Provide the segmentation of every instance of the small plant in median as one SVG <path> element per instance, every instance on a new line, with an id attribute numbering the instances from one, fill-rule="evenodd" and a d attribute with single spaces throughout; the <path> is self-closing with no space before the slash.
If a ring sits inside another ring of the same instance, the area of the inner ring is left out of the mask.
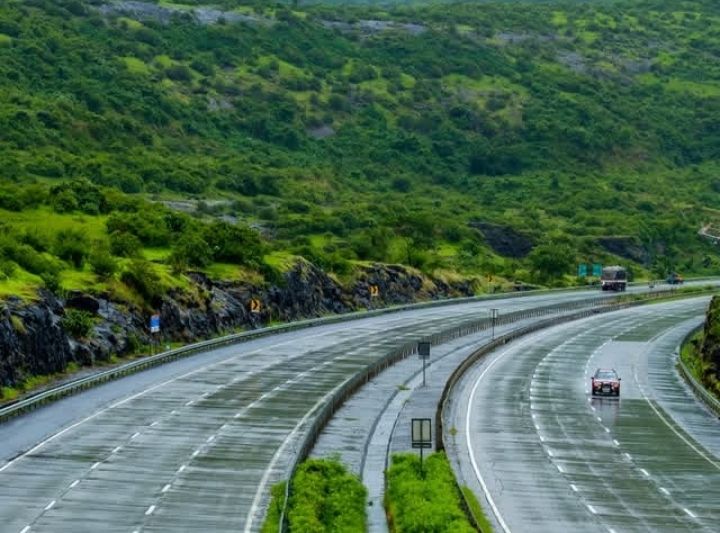
<path id="1" fill-rule="evenodd" d="M 291 482 L 290 498 L 286 510 L 286 517 L 289 531 L 301 533 L 328 533 L 333 532 L 362 533 L 366 531 L 365 505 L 367 493 L 359 478 L 351 473 L 336 459 L 310 459 L 301 464 Z M 284 484 L 277 484 L 272 491 L 272 499 L 265 524 L 262 529 L 263 533 L 273 533 L 278 532 L 283 501 L 285 496 Z"/>
<path id="2" fill-rule="evenodd" d="M 391 531 L 398 533 L 417 533 L 421 532 L 450 533 L 467 533 L 477 531 L 468 518 L 462 502 L 462 497 L 449 463 L 444 453 L 440 452 L 428 456 L 423 463 L 422 470 L 419 457 L 414 454 L 397 454 L 393 456 L 392 464 L 387 473 L 387 482 L 385 504 Z"/>

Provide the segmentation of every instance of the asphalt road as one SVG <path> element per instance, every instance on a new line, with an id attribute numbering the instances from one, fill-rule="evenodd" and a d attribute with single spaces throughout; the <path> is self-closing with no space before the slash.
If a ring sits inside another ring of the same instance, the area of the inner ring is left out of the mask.
<path id="1" fill-rule="evenodd" d="M 258 531 L 264 515 L 271 485 L 286 477 L 288 464 L 318 407 L 333 390 L 372 361 L 408 341 L 487 315 L 489 306 L 501 309 L 501 313 L 564 301 L 587 299 L 598 292 L 574 292 L 416 310 L 290 333 L 223 348 L 119 380 L 56 403 L 0 427 L 0 513 L 0 531 L 12 533 L 44 532 L 225 531 Z"/>
<path id="2" fill-rule="evenodd" d="M 461 478 L 485 500 L 495 517 L 499 531 L 615 531 L 720 531 L 720 421 L 697 402 L 674 369 L 674 350 L 685 334 L 703 319 L 707 298 L 633 308 L 562 325 L 524 338 L 495 353 L 467 373 L 453 397 L 446 426 L 458 428 L 457 436 L 446 435 L 446 445 Z M 615 367 L 622 379 L 620 398 L 591 398 L 589 391 L 590 377 L 598 367 Z"/>

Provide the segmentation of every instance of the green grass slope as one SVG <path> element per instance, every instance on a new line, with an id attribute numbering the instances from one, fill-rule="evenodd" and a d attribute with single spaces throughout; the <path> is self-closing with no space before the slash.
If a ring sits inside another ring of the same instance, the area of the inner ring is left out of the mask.
<path id="1" fill-rule="evenodd" d="M 69 269 L 56 234 L 79 216 L 88 239 L 107 244 L 111 258 L 123 262 L 129 254 L 109 245 L 110 233 L 135 235 L 146 259 L 157 262 L 161 276 L 184 265 L 200 266 L 220 275 L 242 275 L 242 252 L 218 253 L 202 226 L 162 222 L 162 231 L 189 236 L 181 243 L 151 235 L 126 223 L 107 226 L 127 201 L 117 192 L 106 206 L 87 207 L 77 193 L 56 188 L 75 180 L 167 202 L 188 201 L 207 217 L 225 217 L 262 235 L 262 252 L 249 253 L 256 259 L 269 251 L 275 259 L 299 254 L 342 276 L 350 274 L 356 262 L 380 261 L 401 263 L 449 276 L 483 273 L 544 283 L 571 282 L 575 261 L 628 262 L 639 274 L 649 271 L 716 272 L 717 253 L 696 237 L 697 228 L 720 210 L 718 163 L 720 140 L 720 40 L 714 30 L 720 19 L 720 6 L 710 0 L 535 4 L 480 3 L 407 7 L 297 6 L 293 8 L 238 1 L 159 3 L 156 11 L 126 13 L 101 2 L 31 0 L 4 2 L 0 7 L 0 200 L 7 235 L 47 233 L 48 242 L 32 249 L 50 262 L 58 258 L 66 263 L 40 269 L 4 245 L 4 294 L 43 282 L 37 271 L 53 270 L 66 287 L 96 282 L 80 272 L 82 260 Z M 505 250 L 479 226 L 516 230 L 531 246 L 521 253 Z M 204 19 L 210 4 L 225 14 Z"/>

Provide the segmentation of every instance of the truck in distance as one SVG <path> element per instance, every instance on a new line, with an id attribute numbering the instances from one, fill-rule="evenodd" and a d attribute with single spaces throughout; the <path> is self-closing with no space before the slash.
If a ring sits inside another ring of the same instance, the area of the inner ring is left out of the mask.
<path id="1" fill-rule="evenodd" d="M 602 269 L 601 279 L 600 279 L 602 291 L 625 291 L 627 287 L 627 272 L 622 266 L 609 266 Z"/>

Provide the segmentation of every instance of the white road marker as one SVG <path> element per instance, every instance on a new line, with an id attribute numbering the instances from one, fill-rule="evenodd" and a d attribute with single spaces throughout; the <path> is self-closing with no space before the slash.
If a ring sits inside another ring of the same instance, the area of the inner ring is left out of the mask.
<path id="1" fill-rule="evenodd" d="M 549 449 L 550 448 L 546 449 L 547 454 L 551 457 L 554 457 L 554 453 Z"/>
<path id="2" fill-rule="evenodd" d="M 575 484 L 571 484 L 570 486 L 573 491 L 574 492 L 578 492 L 578 488 L 577 487 Z"/>
<path id="3" fill-rule="evenodd" d="M 596 418 L 598 422 L 602 422 L 602 418 L 598 416 L 597 418 L 596 416 Z"/>
<path id="4" fill-rule="evenodd" d="M 545 442 L 546 438 L 541 435 L 539 435 L 539 438 L 541 442 Z"/>
<path id="5" fill-rule="evenodd" d="M 147 516 L 151 515 L 155 511 L 156 507 L 155 505 L 152 505 L 146 510 L 145 515 Z"/>
<path id="6" fill-rule="evenodd" d="M 683 508 L 684 512 L 689 515 L 689 516 L 693 518 L 697 518 L 697 517 L 693 512 L 686 508 Z"/>
<path id="7" fill-rule="evenodd" d="M 207 438 L 207 443 L 211 443 L 215 438 L 214 434 L 213 436 L 212 434 L 211 436 Z"/>
<path id="8" fill-rule="evenodd" d="M 94 470 L 99 467 L 101 463 L 99 462 L 94 463 L 91 467 L 91 470 Z"/>
<path id="9" fill-rule="evenodd" d="M 604 429 L 606 433 L 610 433 L 610 429 L 608 427 L 604 427 Z"/>
<path id="10" fill-rule="evenodd" d="M 55 505 L 56 504 L 56 500 L 52 500 L 44 509 L 46 511 L 48 511 L 52 509 Z"/>
<path id="11" fill-rule="evenodd" d="M 22 529 L 20 533 L 28 533 L 30 531 L 31 527 L 28 525 Z"/>
<path id="12" fill-rule="evenodd" d="M 178 474 L 183 472 L 186 468 L 186 465 L 181 465 L 178 470 L 177 472 Z"/>
<path id="13" fill-rule="evenodd" d="M 80 480 L 79 479 L 74 481 L 73 481 L 69 487 L 70 489 L 74 488 L 79 484 Z"/>
<path id="14" fill-rule="evenodd" d="M 640 471 L 644 476 L 649 477 L 650 477 L 650 475 L 648 471 L 642 468 L 640 468 Z"/>
<path id="15" fill-rule="evenodd" d="M 192 406 L 194 402 L 194 400 L 191 400 L 187 402 L 186 401 L 185 406 Z"/>
<path id="16" fill-rule="evenodd" d="M 170 490 L 171 486 L 171 484 L 166 484 L 162 489 L 161 493 L 165 493 Z"/>
<path id="17" fill-rule="evenodd" d="M 154 427 L 158 425 L 159 421 L 153 421 L 150 425 L 150 427 Z"/>
<path id="18" fill-rule="evenodd" d="M 616 446 L 620 446 L 620 443 L 615 439 L 613 439 L 613 444 Z"/>
<path id="19" fill-rule="evenodd" d="M 112 454 L 116 454 L 120 452 L 122 448 L 121 446 L 117 446 L 117 447 L 113 449 Z"/>
<path id="20" fill-rule="evenodd" d="M 137 438 L 137 437 L 141 435 L 139 434 L 141 433 L 137 432 L 135 433 L 131 436 L 131 440 L 133 440 Z"/>
<path id="21" fill-rule="evenodd" d="M 666 488 L 662 487 L 660 487 L 659 490 L 664 494 L 668 496 L 670 495 L 670 493 Z"/>
<path id="22" fill-rule="evenodd" d="M 194 458 L 199 454 L 199 450 L 195 450 L 192 454 L 193 459 Z"/>
<path id="23" fill-rule="evenodd" d="M 592 514 L 597 514 L 597 511 L 592 505 L 586 504 L 588 509 L 589 509 Z"/>
<path id="24" fill-rule="evenodd" d="M 627 460 L 632 461 L 632 456 L 628 453 L 626 452 L 623 454 Z"/>
<path id="25" fill-rule="evenodd" d="M 556 465 L 556 466 L 559 472 L 561 473 L 565 473 L 565 471 L 563 467 L 561 465 L 557 464 Z"/>

